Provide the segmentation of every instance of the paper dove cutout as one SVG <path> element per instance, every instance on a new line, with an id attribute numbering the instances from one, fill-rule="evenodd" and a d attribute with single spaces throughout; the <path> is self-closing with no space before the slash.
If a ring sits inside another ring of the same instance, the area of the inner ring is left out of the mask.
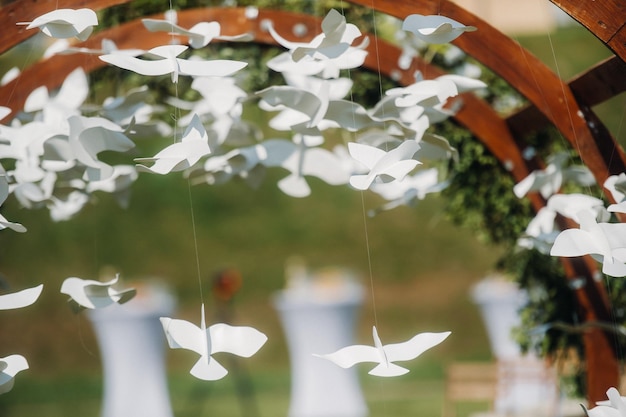
<path id="1" fill-rule="evenodd" d="M 465 32 L 476 31 L 476 27 L 470 26 L 466 26 L 454 20 L 444 16 L 438 15 L 428 15 L 412 14 L 405 18 L 402 25 L 402 30 L 409 31 L 425 42 L 433 44 L 441 44 L 450 42 Z"/>
<path id="2" fill-rule="evenodd" d="M 87 167 L 85 174 L 86 179 L 99 181 L 109 178 L 114 172 L 113 167 L 106 163 L 99 160 L 97 156 L 100 152 L 107 151 L 125 152 L 133 148 L 136 145 L 123 133 L 123 129 L 116 124 L 104 118 L 96 117 L 71 116 L 68 120 L 70 128 L 69 136 L 68 140 L 76 159 Z"/>
<path id="3" fill-rule="evenodd" d="M 2 166 L 0 164 L 0 207 L 4 202 L 10 193 L 10 189 L 8 181 L 7 174 Z M 27 230 L 23 225 L 7 220 L 4 216 L 0 214 L 0 230 L 3 230 L 7 228 L 17 232 L 22 233 L 26 232 Z"/>
<path id="4" fill-rule="evenodd" d="M 518 198 L 521 198 L 531 191 L 537 191 L 546 199 L 560 190 L 563 181 L 573 181 L 584 186 L 590 186 L 595 184 L 595 179 L 587 167 L 583 166 L 576 166 L 564 167 L 569 157 L 568 153 L 561 152 L 551 156 L 548 160 L 548 166 L 542 170 L 535 170 L 514 186 L 513 191 Z"/>
<path id="5" fill-rule="evenodd" d="M 69 303 L 74 311 L 78 312 L 84 309 L 93 309 L 106 307 L 115 303 L 122 304 L 131 300 L 136 294 L 136 290 L 133 288 L 122 290 L 118 290 L 112 287 L 119 281 L 119 273 L 111 281 L 103 282 L 92 280 L 87 280 L 75 277 L 66 278 L 62 284 L 60 292 L 71 296 Z"/>
<path id="6" fill-rule="evenodd" d="M 215 324 L 207 328 L 205 319 L 204 304 L 201 306 L 201 323 L 200 328 L 187 321 L 165 317 L 160 317 L 170 348 L 175 349 L 179 348 L 191 350 L 197 353 L 201 356 L 189 372 L 195 377 L 204 380 L 217 380 L 222 378 L 229 372 L 211 356 L 216 353 L 224 352 L 244 357 L 249 357 L 255 354 L 267 341 L 265 334 L 251 327 L 239 326 L 232 326 L 221 323 Z"/>
<path id="7" fill-rule="evenodd" d="M 569 257 L 581 256 L 589 254 L 603 264 L 602 270 L 605 274 L 617 277 L 626 276 L 626 223 L 597 223 L 593 213 L 587 210 L 583 210 L 577 214 L 581 229 L 570 229 L 562 231 L 556 238 L 549 255 Z"/>
<path id="8" fill-rule="evenodd" d="M 591 409 L 585 409 L 585 412 L 588 417 L 621 417 L 626 416 L 626 397 L 620 396 L 619 392 L 616 388 L 612 387 L 607 390 L 606 394 L 609 400 L 595 402 L 597 406 Z"/>
<path id="9" fill-rule="evenodd" d="M 26 359 L 20 355 L 15 354 L 0 359 L 0 395 L 10 391 L 14 385 L 15 375 L 19 372 L 26 369 L 29 367 Z"/>
<path id="10" fill-rule="evenodd" d="M 416 141 L 410 140 L 405 140 L 398 147 L 388 152 L 382 150 L 375 147 L 354 142 L 348 143 L 348 148 L 351 156 L 356 160 L 366 166 L 370 171 L 366 174 L 362 174 L 352 175 L 349 181 L 352 186 L 360 190 L 366 190 L 377 177 L 385 176 L 400 180 L 404 177 L 421 162 L 410 158 L 419 150 L 420 146 Z"/>
<path id="11" fill-rule="evenodd" d="M 272 24 L 268 21 L 267 29 L 271 35 L 278 43 L 291 51 L 292 58 L 296 62 L 300 61 L 306 56 L 310 56 L 314 58 L 336 58 L 348 50 L 353 41 L 361 35 L 360 31 L 354 24 L 347 24 L 344 16 L 336 10 L 331 9 L 321 23 L 322 33 L 318 35 L 308 43 L 296 42 L 289 41 L 280 36 L 274 29 Z"/>
<path id="12" fill-rule="evenodd" d="M 626 173 L 620 173 L 622 174 L 609 176 L 605 181 L 603 185 L 610 192 L 614 199 L 618 203 L 609 205 L 607 209 L 610 212 L 615 212 L 626 213 Z"/>
<path id="13" fill-rule="evenodd" d="M 43 284 L 38 285 L 38 286 L 26 289 L 16 292 L 4 295 L 0 295 L 0 310 L 5 310 L 22 308 L 28 306 L 32 304 L 37 300 L 41 293 L 43 288 Z"/>
<path id="14" fill-rule="evenodd" d="M 358 363 L 365 362 L 371 362 L 379 364 L 367 373 L 371 375 L 385 377 L 390 377 L 399 376 L 408 373 L 409 370 L 393 363 L 397 361 L 406 361 L 414 359 L 427 350 L 441 343 L 448 337 L 451 332 L 431 333 L 420 333 L 409 340 L 405 342 L 394 344 L 383 345 L 378 335 L 376 327 L 373 325 L 373 332 L 374 346 L 356 345 L 345 347 L 333 353 L 323 355 L 313 354 L 315 356 L 329 360 L 342 368 L 348 368 Z"/>
<path id="15" fill-rule="evenodd" d="M 291 128 L 297 125 L 305 124 L 308 127 L 316 127 L 323 118 L 328 108 L 329 102 L 329 91 L 330 85 L 327 83 L 321 83 L 320 89 L 317 93 L 289 86 L 272 86 L 255 93 L 263 99 L 259 106 L 264 107 L 263 102 L 271 107 L 265 106 L 265 109 L 271 110 L 272 108 L 280 110 L 286 107 L 297 114 L 289 113 L 289 119 L 284 124 Z M 278 124 L 273 124 L 275 128 L 281 128 Z"/>
<path id="16" fill-rule="evenodd" d="M 245 34 L 234 36 L 220 36 L 221 28 L 219 22 L 200 22 L 189 29 L 185 29 L 174 22 L 176 21 L 153 19 L 142 19 L 142 22 L 148 31 L 154 32 L 161 31 L 167 32 L 188 37 L 190 46 L 195 49 L 201 48 L 207 45 L 214 39 L 233 41 L 242 41 L 251 40 L 252 38 L 249 34 Z"/>
<path id="17" fill-rule="evenodd" d="M 99 25 L 96 13 L 92 9 L 83 8 L 81 9 L 58 9 L 50 12 L 38 17 L 31 22 L 21 22 L 17 25 L 28 25 L 26 29 L 39 27 L 42 32 L 48 36 L 61 39 L 75 37 L 83 41 L 85 41 L 93 31 L 93 26 Z"/>
<path id="18" fill-rule="evenodd" d="M 208 141 L 208 136 L 198 116 L 194 115 L 193 119 L 186 129 L 180 142 L 175 143 L 158 152 L 153 158 L 136 158 L 135 161 L 140 162 L 155 162 L 150 168 L 144 165 L 137 165 L 138 171 L 148 172 L 160 174 L 166 174 L 173 171 L 180 171 L 188 168 L 194 165 L 203 157 L 211 153 Z"/>
<path id="19" fill-rule="evenodd" d="M 172 83 L 178 83 L 178 75 L 201 76 L 228 76 L 238 71 L 247 66 L 247 63 L 238 61 L 228 60 L 212 60 L 208 61 L 200 60 L 189 60 L 176 57 L 189 48 L 183 45 L 165 45 L 153 48 L 148 51 L 148 55 L 158 58 L 154 60 L 147 60 L 138 58 L 124 54 L 115 52 L 110 54 L 103 55 L 99 57 L 103 61 L 121 68 L 135 72 L 142 75 L 153 76 L 171 74 Z"/>
<path id="20" fill-rule="evenodd" d="M 371 185 L 370 190 L 380 195 L 389 202 L 383 205 L 377 209 L 369 212 L 370 217 L 378 212 L 392 209 L 401 205 L 414 206 L 419 201 L 425 198 L 426 194 L 438 192 L 446 188 L 450 184 L 446 181 L 440 182 L 438 178 L 439 173 L 437 168 L 424 169 L 410 176 L 405 177 L 402 181 L 395 181 L 387 183 L 375 183 Z"/>

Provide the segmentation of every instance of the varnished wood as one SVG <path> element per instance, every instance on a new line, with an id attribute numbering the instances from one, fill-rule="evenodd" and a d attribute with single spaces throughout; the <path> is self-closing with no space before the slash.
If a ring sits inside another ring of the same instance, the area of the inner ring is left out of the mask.
<path id="1" fill-rule="evenodd" d="M 567 82 L 581 108 L 590 108 L 626 91 L 626 64 L 620 58 L 613 56 L 597 64 L 583 73 Z M 515 137 L 523 137 L 529 133 L 543 129 L 551 123 L 534 105 L 528 105 L 507 117 L 507 123 Z M 591 116 L 587 113 L 589 118 L 595 121 L 595 115 Z"/>
<path id="2" fill-rule="evenodd" d="M 585 27 L 610 48 L 619 57 L 626 62 L 626 3 L 622 0 L 604 0 L 600 1 L 578 0 L 549 0 L 556 5 Z"/>

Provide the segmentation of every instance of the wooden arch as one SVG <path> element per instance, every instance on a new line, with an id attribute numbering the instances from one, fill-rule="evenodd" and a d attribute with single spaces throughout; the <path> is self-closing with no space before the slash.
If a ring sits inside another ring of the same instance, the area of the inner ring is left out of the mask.
<path id="1" fill-rule="evenodd" d="M 512 175 L 519 181 L 529 173 L 529 168 L 521 155 L 523 126 L 530 125 L 519 121 L 535 120 L 534 127 L 546 122 L 555 125 L 577 150 L 600 184 L 610 175 L 626 171 L 626 156 L 607 131 L 591 127 L 590 121 L 594 121 L 590 106 L 626 89 L 624 78 L 618 75 L 624 73 L 623 55 L 608 61 L 568 84 L 559 78 L 521 46 L 469 12 L 446 0 L 435 2 L 424 0 L 380 0 L 373 2 L 362 0 L 350 1 L 402 19 L 409 14 L 441 14 L 477 27 L 479 31 L 464 35 L 455 41 L 456 45 L 500 75 L 533 104 L 527 109 L 503 120 L 483 101 L 472 95 L 463 95 L 464 104 L 455 118 L 470 130 L 503 162 L 512 165 Z M 290 33 L 294 22 L 305 24 L 311 37 L 319 29 L 319 20 L 309 16 L 288 14 L 278 11 L 260 10 L 257 19 L 248 19 L 243 9 L 223 9 L 200 9 L 179 12 L 179 23 L 187 28 L 200 21 L 220 21 L 227 35 L 247 31 L 254 33 L 256 42 L 273 43 L 273 39 L 259 27 L 263 19 L 272 19 L 280 33 Z M 26 69 L 18 79 L 0 88 L 0 104 L 18 109 L 32 89 L 44 84 L 51 88 L 58 86 L 69 72 L 79 65 L 89 71 L 104 64 L 96 57 L 87 60 L 84 56 L 57 56 Z M 14 22 L 26 21 L 55 7 L 88 7 L 99 10 L 129 0 L 59 0 L 57 6 L 48 0 L 33 1 L 18 0 L 0 10 L 0 22 L 9 22 L 0 34 L 0 53 L 32 35 L 35 31 L 26 31 L 23 26 L 13 26 Z M 591 401 L 603 399 L 608 386 L 616 386 L 619 377 L 616 358 L 611 338 L 600 330 L 592 330 L 584 335 L 588 366 L 588 396 Z M 586 321 L 610 320 L 610 308 L 603 284 L 593 279 L 596 264 L 589 259 L 564 260 L 569 278 L 586 277 L 586 285 L 575 291 Z M 398 49 L 375 38 L 366 66 L 389 76 L 400 74 L 400 83 L 412 83 L 411 73 L 418 67 L 428 78 L 440 75 L 440 70 L 416 60 L 409 71 L 399 71 L 395 64 L 399 55 Z M 97 48 L 104 37 L 114 40 L 121 47 L 138 47 L 147 49 L 169 41 L 169 35 L 156 33 L 142 39 L 135 34 L 144 28 L 138 20 L 100 33 L 80 46 Z M 616 30 L 605 42 L 608 46 L 621 42 L 624 31 Z M 545 204 L 538 195 L 532 195 L 531 200 L 536 210 Z M 571 6 L 576 1 L 553 1 Z M 42 78 L 44 64 L 48 75 Z"/>

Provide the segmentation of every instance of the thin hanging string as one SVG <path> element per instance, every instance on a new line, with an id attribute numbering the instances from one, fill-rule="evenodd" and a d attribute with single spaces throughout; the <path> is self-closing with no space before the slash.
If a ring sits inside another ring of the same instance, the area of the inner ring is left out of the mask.
<path id="1" fill-rule="evenodd" d="M 191 186 L 191 179 L 187 179 L 189 199 L 190 208 L 190 212 L 192 225 L 193 235 L 195 254 L 196 259 L 197 275 L 199 287 L 201 304 L 204 304 L 203 291 L 201 272 L 199 252 L 197 237 L 195 217 L 193 205 L 192 193 Z"/>
<path id="2" fill-rule="evenodd" d="M 364 191 L 361 191 L 361 203 L 366 250 L 370 288 L 374 320 L 375 327 L 378 327 L 378 322 L 376 301 L 375 294 L 373 275 L 371 257 L 371 250 L 369 242 L 369 236 L 367 224 L 367 213 L 365 207 L 365 202 Z M 374 32 L 376 47 L 376 51 L 377 61 L 379 58 L 377 40 L 375 18 L 374 19 Z M 380 71 L 380 69 L 378 74 L 380 93 L 382 96 L 382 89 Z M 341 0 L 340 5 L 342 14 L 345 18 L 345 13 L 343 0 Z M 350 101 L 354 103 L 354 97 L 353 90 L 351 87 L 350 92 Z M 357 142 L 356 131 L 351 132 L 353 141 Z M 352 81 L 351 70 L 349 67 L 347 70 L 349 80 Z M 353 125 L 356 125 L 354 111 L 352 115 L 353 119 Z M 374 1 L 372 0 L 372 6 Z"/>

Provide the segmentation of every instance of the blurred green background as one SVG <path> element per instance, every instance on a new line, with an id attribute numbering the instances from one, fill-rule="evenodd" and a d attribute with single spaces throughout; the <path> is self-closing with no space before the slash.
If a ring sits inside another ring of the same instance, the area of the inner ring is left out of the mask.
<path id="1" fill-rule="evenodd" d="M 371 415 L 439 415 L 442 408 L 445 365 L 452 361 L 490 359 L 487 338 L 477 309 L 469 299 L 469 287 L 490 273 L 499 254 L 498 248 L 488 247 L 476 238 L 476 232 L 451 225 L 442 210 L 446 202 L 431 196 L 415 208 L 404 207 L 369 218 L 363 214 L 381 202 L 371 194 L 331 187 L 312 179 L 313 196 L 300 200 L 284 196 L 274 185 L 285 173 L 273 171 L 258 191 L 236 181 L 223 186 L 191 186 L 177 174 L 164 177 L 142 174 L 134 187 L 130 210 L 122 209 L 106 194 L 69 222 L 53 223 L 46 212 L 22 210 L 11 200 L 2 209 L 7 218 L 23 223 L 29 233 L 0 232 L 0 272 L 12 291 L 41 283 L 46 284 L 41 299 L 30 308 L 4 312 L 0 320 L 1 356 L 19 352 L 29 360 L 30 369 L 18 375 L 15 387 L 9 394 L 0 396 L 1 416 L 96 416 L 100 409 L 102 371 L 97 344 L 85 314 L 73 315 L 59 290 L 62 281 L 69 276 L 98 279 L 102 270 L 119 272 L 125 282 L 156 278 L 168 286 L 178 299 L 177 317 L 197 322 L 200 302 L 195 234 L 208 321 L 217 314 L 210 290 L 212 274 L 223 268 L 237 268 L 243 276 L 243 286 L 233 302 L 234 323 L 254 326 L 268 335 L 270 341 L 253 357 L 244 362 L 252 383 L 260 416 L 286 416 L 289 398 L 289 364 L 285 339 L 269 298 L 284 286 L 284 262 L 293 255 L 301 256 L 312 269 L 337 266 L 355 271 L 368 293 L 359 318 L 357 342 L 371 344 L 371 328 L 376 313 L 380 335 L 386 343 L 401 341 L 423 331 L 453 331 L 450 339 L 407 365 L 412 371 L 404 377 L 380 380 L 367 376 L 365 368 L 358 368 Z M 171 399 L 176 417 L 214 415 L 225 417 L 242 415 L 233 378 L 210 383 L 197 380 L 187 373 L 196 357 L 181 351 L 167 351 Z M 551 34 L 518 39 L 553 68 L 556 60 L 562 77 L 567 79 L 610 53 L 585 30 L 573 26 Z M 623 119 L 625 98 L 623 94 L 597 110 L 613 132 L 624 143 Z"/>

